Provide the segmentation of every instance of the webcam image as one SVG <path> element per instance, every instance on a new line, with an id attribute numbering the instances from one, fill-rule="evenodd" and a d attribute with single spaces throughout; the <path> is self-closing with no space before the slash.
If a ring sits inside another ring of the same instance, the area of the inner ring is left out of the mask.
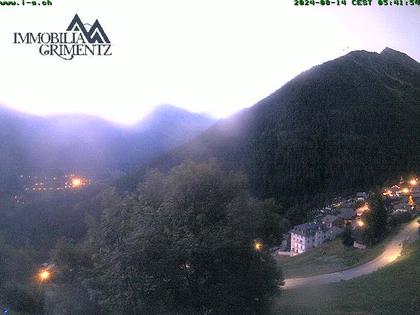
<path id="1" fill-rule="evenodd" d="M 420 0 L 239 0 L 41 1 L 0 1 L 0 231 L 0 314 L 20 315 L 419 315 L 420 307 Z"/>

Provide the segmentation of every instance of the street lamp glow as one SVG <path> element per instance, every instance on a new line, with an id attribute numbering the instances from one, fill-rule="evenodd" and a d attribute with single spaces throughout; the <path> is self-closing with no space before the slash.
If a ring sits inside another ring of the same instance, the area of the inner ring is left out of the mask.
<path id="1" fill-rule="evenodd" d="M 417 179 L 413 179 L 411 180 L 410 181 L 410 185 L 415 186 L 419 183 L 418 182 Z"/>
<path id="2" fill-rule="evenodd" d="M 258 252 L 262 250 L 263 248 L 263 244 L 261 242 L 257 241 L 255 241 L 254 244 L 254 249 Z"/>
<path id="3" fill-rule="evenodd" d="M 358 224 L 359 227 L 362 227 L 366 224 L 362 221 L 360 220 L 359 219 Z"/>
<path id="4" fill-rule="evenodd" d="M 75 188 L 80 187 L 82 184 L 82 180 L 80 178 L 76 177 L 77 178 L 73 178 L 72 181 L 72 186 Z"/>
<path id="5" fill-rule="evenodd" d="M 405 194 L 408 194 L 409 193 L 409 189 L 408 188 L 404 188 L 403 190 L 402 188 L 402 192 Z"/>
<path id="6" fill-rule="evenodd" d="M 51 277 L 51 272 L 50 272 L 47 270 L 41 270 L 38 275 L 39 280 L 42 282 L 48 281 Z"/>

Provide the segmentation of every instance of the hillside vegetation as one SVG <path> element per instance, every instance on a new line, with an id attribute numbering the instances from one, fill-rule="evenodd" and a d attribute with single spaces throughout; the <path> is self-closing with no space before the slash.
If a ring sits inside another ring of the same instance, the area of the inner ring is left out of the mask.
<path id="1" fill-rule="evenodd" d="M 420 280 L 419 276 L 420 270 L 420 240 L 406 248 L 403 256 L 394 264 L 372 274 L 359 278 L 341 283 L 319 286 L 317 287 L 284 291 L 281 298 L 276 301 L 275 313 L 299 315 L 300 314 L 367 314 L 412 315 L 420 313 Z"/>
<path id="2" fill-rule="evenodd" d="M 381 182 L 414 171 L 420 167 L 420 101 L 420 64 L 403 53 L 387 48 L 381 54 L 362 51 L 355 51 L 337 59 L 315 67 L 303 73 L 254 106 L 218 123 L 195 140 L 165 155 L 146 167 L 166 170 L 186 159 L 201 161 L 216 158 L 226 170 L 243 170 L 249 177 L 252 193 L 259 198 L 274 198 L 282 203 L 289 211 L 288 216 L 298 223 L 305 217 L 304 206 L 314 201 L 321 201 L 334 194 L 371 188 Z M 145 169 L 119 183 L 122 190 L 132 189 L 144 174 Z"/>

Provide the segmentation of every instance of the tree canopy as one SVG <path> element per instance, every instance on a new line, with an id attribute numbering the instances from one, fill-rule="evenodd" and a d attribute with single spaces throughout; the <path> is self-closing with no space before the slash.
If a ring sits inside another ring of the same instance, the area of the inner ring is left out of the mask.
<path id="1" fill-rule="evenodd" d="M 105 210 L 100 222 L 90 229 L 90 246 L 94 264 L 89 285 L 92 293 L 104 307 L 114 313 L 125 314 L 164 313 L 202 313 L 227 314 L 261 312 L 278 289 L 283 277 L 267 249 L 270 245 L 280 242 L 282 233 L 286 231 L 287 222 L 278 215 L 279 209 L 271 200 L 259 201 L 248 197 L 246 177 L 239 173 L 223 173 L 215 161 L 200 164 L 188 161 L 172 169 L 167 176 L 154 170 L 148 172 L 136 193 L 119 199 L 115 196 L 114 205 Z"/>
<path id="2" fill-rule="evenodd" d="M 371 245 L 376 243 L 382 239 L 385 235 L 387 231 L 388 217 L 388 212 L 384 204 L 383 198 L 379 192 L 370 196 L 368 202 L 370 211 L 367 212 L 364 216 L 365 223 L 366 227 L 364 231 L 364 239 L 366 243 Z"/>

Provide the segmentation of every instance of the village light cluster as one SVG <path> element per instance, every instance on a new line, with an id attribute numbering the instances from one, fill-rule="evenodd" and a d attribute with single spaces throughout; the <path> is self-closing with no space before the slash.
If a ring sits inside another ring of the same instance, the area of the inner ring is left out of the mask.
<path id="1" fill-rule="evenodd" d="M 74 189 L 80 188 L 87 185 L 88 183 L 86 179 L 79 177 L 73 177 L 70 182 L 70 187 Z"/>
<path id="2" fill-rule="evenodd" d="M 30 192 L 51 192 L 58 191 L 73 190 L 82 188 L 91 184 L 91 182 L 89 179 L 79 175 L 73 174 L 69 174 L 64 176 L 27 176 L 21 175 L 20 177 L 25 187 L 25 191 Z"/>
<path id="3" fill-rule="evenodd" d="M 71 175 L 66 175 L 67 179 L 67 180 L 65 183 L 65 189 L 77 189 L 81 188 L 90 184 L 90 181 L 86 178 L 73 174 L 69 174 Z"/>
<path id="4" fill-rule="evenodd" d="M 350 197 L 337 197 L 329 204 L 321 209 L 316 209 L 312 211 L 311 216 L 312 221 L 302 224 L 294 226 L 283 238 L 283 243 L 279 250 L 279 255 L 287 253 L 288 244 L 288 239 L 290 239 L 290 255 L 293 256 L 303 253 L 312 248 L 317 247 L 325 242 L 333 240 L 344 232 L 344 228 L 348 225 L 351 229 L 351 236 L 354 241 L 353 246 L 360 249 L 367 248 L 363 236 L 364 231 L 368 228 L 369 222 L 365 219 L 364 215 L 371 210 L 368 204 L 369 192 L 360 192 Z M 392 186 L 384 188 L 383 196 L 388 200 L 388 210 L 391 216 L 396 216 L 404 213 L 413 214 L 420 209 L 420 186 L 418 177 L 412 177 L 406 180 L 401 179 L 399 183 Z"/>
<path id="5" fill-rule="evenodd" d="M 404 182 L 401 182 L 400 185 L 395 185 L 387 189 L 383 192 L 383 195 L 387 197 L 398 197 L 402 195 L 407 195 L 412 196 L 410 195 L 414 192 L 412 191 L 417 191 L 419 182 L 418 178 L 411 178 L 406 184 L 404 188 L 403 186 Z"/>

